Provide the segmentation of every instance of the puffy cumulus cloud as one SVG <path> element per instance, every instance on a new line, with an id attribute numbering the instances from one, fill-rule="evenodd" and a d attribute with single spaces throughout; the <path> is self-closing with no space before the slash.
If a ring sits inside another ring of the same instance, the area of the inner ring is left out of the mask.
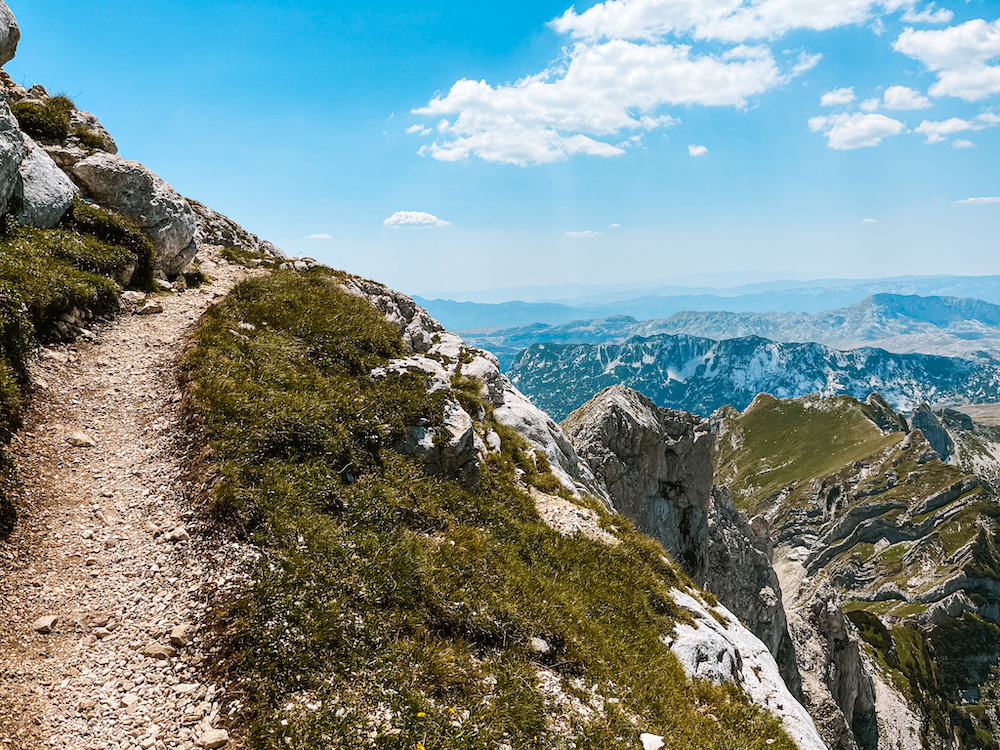
<path id="1" fill-rule="evenodd" d="M 556 30 L 585 40 L 610 39 L 653 40 L 671 35 L 690 35 L 695 38 L 737 42 L 753 39 L 773 39 L 796 29 L 821 31 L 852 24 L 862 24 L 874 19 L 882 12 L 891 12 L 903 9 L 914 13 L 915 0 L 761 0 L 751 3 L 740 0 L 607 0 L 579 13 L 572 7 L 550 24 Z"/>
<path id="2" fill-rule="evenodd" d="M 414 211 L 398 211 L 383 221 L 384 226 L 394 228 L 424 228 L 450 226 L 450 222 L 441 219 L 429 213 Z"/>
<path id="3" fill-rule="evenodd" d="M 983 205 L 1000 203 L 1000 196 L 993 196 L 991 197 L 977 197 L 954 201 L 952 205 Z"/>
<path id="4" fill-rule="evenodd" d="M 829 148 L 839 150 L 848 150 L 865 147 L 877 146 L 884 138 L 900 134 L 905 128 L 904 123 L 880 114 L 864 114 L 856 113 L 814 117 L 808 121 L 809 128 L 814 132 L 822 132 L 827 139 Z"/>
<path id="5" fill-rule="evenodd" d="M 768 47 L 740 45 L 718 55 L 695 55 L 689 45 L 643 44 L 617 39 L 602 44 L 574 44 L 563 64 L 508 85 L 490 86 L 486 81 L 460 80 L 443 96 L 436 97 L 414 113 L 443 118 L 438 125 L 439 140 L 422 148 L 421 153 L 446 161 L 456 161 L 474 155 L 486 161 L 524 165 L 562 160 L 573 154 L 619 156 L 636 141 L 608 142 L 601 138 L 614 138 L 624 132 L 641 133 L 677 124 L 679 120 L 660 111 L 668 105 L 746 106 L 748 99 L 788 81 L 796 72 L 782 73 Z M 796 67 L 815 65 L 815 57 L 800 57 Z"/>
<path id="6" fill-rule="evenodd" d="M 976 19 L 944 29 L 923 30 L 905 29 L 893 45 L 895 50 L 921 62 L 930 70 L 938 73 L 938 80 L 928 89 L 931 96 L 952 96 L 968 101 L 976 101 L 1000 92 L 1000 66 L 988 63 L 1000 55 L 1000 19 L 991 23 L 981 19 Z"/>
<path id="7" fill-rule="evenodd" d="M 565 236 L 573 238 L 587 238 L 599 236 L 603 234 L 603 233 L 590 230 L 586 230 L 582 231 L 569 231 L 565 232 Z"/>
<path id="8" fill-rule="evenodd" d="M 927 108 L 932 106 L 929 99 L 915 90 L 901 85 L 895 85 L 886 89 L 883 97 L 885 108 L 892 110 L 914 110 Z"/>
<path id="9" fill-rule="evenodd" d="M 953 149 L 967 149 L 976 147 L 974 143 L 966 139 L 956 139 L 952 144 Z"/>
<path id="10" fill-rule="evenodd" d="M 406 129 L 406 133 L 411 134 L 415 134 L 423 136 L 432 133 L 431 129 L 422 124 L 416 124 Z"/>
<path id="11" fill-rule="evenodd" d="M 829 107 L 836 106 L 843 106 L 852 103 L 855 99 L 854 87 L 846 87 L 833 90 L 823 94 L 820 100 L 821 105 Z"/>
<path id="12" fill-rule="evenodd" d="M 1000 125 L 1000 116 L 992 113 L 982 113 L 971 120 L 952 118 L 942 121 L 923 121 L 914 131 L 926 136 L 926 142 L 930 144 L 942 142 L 949 136 L 963 131 L 979 131 Z"/>
<path id="13" fill-rule="evenodd" d="M 331 235 L 327 233 L 314 233 L 314 234 L 305 235 L 304 239 L 313 240 L 328 240 L 333 239 Z"/>
<path id="14" fill-rule="evenodd" d="M 881 104 L 881 100 L 877 98 L 871 98 L 865 100 L 860 103 L 859 108 L 865 112 L 873 112 L 878 109 Z"/>
<path id="15" fill-rule="evenodd" d="M 690 156 L 695 157 L 703 156 L 707 154 L 708 150 L 706 146 L 702 145 L 690 145 L 687 147 Z"/>

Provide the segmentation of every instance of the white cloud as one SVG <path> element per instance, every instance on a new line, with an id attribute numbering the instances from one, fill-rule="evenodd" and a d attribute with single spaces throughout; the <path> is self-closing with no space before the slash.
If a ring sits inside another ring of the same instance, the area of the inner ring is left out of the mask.
<path id="1" fill-rule="evenodd" d="M 976 197 L 962 200 L 954 201 L 952 205 L 985 205 L 989 204 L 1000 203 L 1000 196 L 993 196 L 991 197 Z"/>
<path id="2" fill-rule="evenodd" d="M 874 224 L 878 223 L 878 220 L 873 218 L 865 218 L 862 222 L 862 224 Z"/>
<path id="3" fill-rule="evenodd" d="M 687 147 L 690 156 L 695 157 L 704 156 L 708 151 L 707 147 L 703 145 L 690 145 Z"/>
<path id="4" fill-rule="evenodd" d="M 441 219 L 429 213 L 414 211 L 399 211 L 383 221 L 384 226 L 393 228 L 410 227 L 416 228 L 441 227 L 450 225 L 450 222 Z"/>
<path id="5" fill-rule="evenodd" d="M 947 136 L 966 131 L 979 131 L 1000 125 L 1000 116 L 990 113 L 983 113 L 970 120 L 958 118 L 952 118 L 942 121 L 923 121 L 914 131 L 926 136 L 926 142 L 930 144 L 942 142 Z"/>
<path id="6" fill-rule="evenodd" d="M 929 30 L 916 30 L 909 28 L 903 31 L 893 46 L 895 50 L 920 61 L 930 70 L 938 72 L 938 80 L 930 87 L 929 92 L 932 96 L 948 96 L 960 98 L 967 101 L 976 101 L 1000 92 L 1000 66 L 987 64 L 991 60 L 1000 56 L 1000 20 L 989 23 L 982 19 L 975 19 L 961 24 L 943 29 Z"/>
<path id="7" fill-rule="evenodd" d="M 934 10 L 935 3 L 931 3 L 929 7 L 923 11 L 917 12 L 911 7 L 906 10 L 902 16 L 902 20 L 907 23 L 927 23 L 931 24 L 940 23 L 947 23 L 951 21 L 954 15 L 952 11 L 945 8 Z"/>
<path id="8" fill-rule="evenodd" d="M 975 144 L 969 140 L 963 139 L 956 139 L 952 144 L 953 149 L 965 149 L 974 148 Z"/>
<path id="9" fill-rule="evenodd" d="M 415 134 L 423 136 L 430 134 L 432 132 L 431 129 L 422 124 L 416 124 L 406 129 L 406 133 L 411 134 Z"/>
<path id="10" fill-rule="evenodd" d="M 565 236 L 575 238 L 588 238 L 602 235 L 604 233 L 588 230 L 583 231 L 571 231 L 565 232 Z"/>
<path id="11" fill-rule="evenodd" d="M 327 233 L 316 233 L 314 234 L 310 234 L 304 237 L 304 239 L 322 240 L 326 240 L 333 239 L 331 235 Z"/>
<path id="12" fill-rule="evenodd" d="M 871 98 L 863 101 L 859 106 L 860 109 L 865 112 L 872 112 L 878 109 L 882 101 L 878 98 Z"/>
<path id="13" fill-rule="evenodd" d="M 896 85 L 888 87 L 884 94 L 884 101 L 886 109 L 895 110 L 912 110 L 928 108 L 932 105 L 929 99 L 915 90 L 901 85 Z"/>
<path id="14" fill-rule="evenodd" d="M 880 114 L 864 114 L 857 113 L 815 117 L 808 121 L 809 128 L 814 132 L 822 132 L 828 140 L 828 148 L 839 150 L 848 150 L 879 145 L 882 139 L 902 133 L 905 127 L 903 123 Z"/>
<path id="15" fill-rule="evenodd" d="M 484 160 L 522 165 L 558 161 L 574 154 L 613 156 L 623 154 L 627 143 L 609 143 L 599 139 L 631 131 L 649 131 L 677 124 L 677 119 L 659 112 L 666 105 L 746 106 L 748 99 L 789 81 L 789 74 L 782 74 L 769 48 L 740 45 L 718 56 L 693 54 L 689 45 L 640 44 L 618 39 L 599 44 L 574 44 L 563 64 L 507 85 L 492 86 L 484 81 L 459 80 L 445 96 L 436 97 L 415 113 L 446 118 L 437 127 L 443 138 L 420 151 L 443 161 L 458 161 L 474 154 Z"/>
<path id="16" fill-rule="evenodd" d="M 846 87 L 830 91 L 822 95 L 820 105 L 829 107 L 846 105 L 852 103 L 855 99 L 854 87 Z"/>
<path id="17" fill-rule="evenodd" d="M 621 225 L 618 223 L 613 223 L 609 225 L 609 228 L 619 228 Z"/>
<path id="18" fill-rule="evenodd" d="M 654 40 L 671 34 L 692 36 L 697 39 L 710 39 L 737 42 L 753 39 L 775 38 L 795 29 L 826 30 L 846 25 L 866 23 L 882 10 L 893 11 L 903 8 L 912 9 L 915 0 L 767 0 L 746 4 L 741 0 L 607 0 L 579 13 L 572 7 L 550 24 L 554 29 L 581 39 L 609 39 Z"/>

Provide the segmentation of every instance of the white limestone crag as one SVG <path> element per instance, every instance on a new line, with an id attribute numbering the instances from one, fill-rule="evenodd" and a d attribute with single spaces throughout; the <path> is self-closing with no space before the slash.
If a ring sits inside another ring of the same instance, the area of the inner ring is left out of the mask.
<path id="1" fill-rule="evenodd" d="M 29 138 L 25 137 L 27 154 L 19 167 L 12 197 L 12 204 L 15 216 L 20 223 L 45 229 L 54 227 L 71 206 L 78 190 L 47 153 Z"/>
<path id="2" fill-rule="evenodd" d="M 15 57 L 17 46 L 20 39 L 20 31 L 13 13 L 4 1 L 0 0 L 0 65 L 4 65 Z"/>
<path id="3" fill-rule="evenodd" d="M 80 181 L 97 203 L 133 219 L 152 240 L 154 247 L 153 268 L 169 276 L 177 275 L 194 257 L 198 247 L 194 237 L 197 226 L 197 219 L 189 204 L 163 180 L 139 162 L 126 160 L 114 154 L 98 152 L 72 166 L 72 174 Z"/>
<path id="4" fill-rule="evenodd" d="M 672 594 L 675 603 L 693 616 L 696 625 L 678 624 L 672 637 L 666 637 L 665 641 L 679 660 L 688 676 L 707 680 L 717 684 L 733 682 L 756 703 L 764 707 L 781 720 L 786 731 L 801 750 L 828 750 L 818 733 L 812 718 L 786 687 L 774 658 L 764 643 L 743 626 L 735 616 L 721 605 L 712 608 L 722 621 L 713 616 L 706 605 L 685 592 L 675 590 Z"/>
<path id="5" fill-rule="evenodd" d="M 19 169 L 28 152 L 26 138 L 19 128 L 18 122 L 6 100 L 0 95 L 0 217 L 6 211 L 19 177 Z"/>

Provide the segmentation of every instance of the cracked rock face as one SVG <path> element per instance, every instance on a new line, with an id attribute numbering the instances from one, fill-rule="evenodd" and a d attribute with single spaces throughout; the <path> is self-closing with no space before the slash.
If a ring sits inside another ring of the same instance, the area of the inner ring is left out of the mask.
<path id="1" fill-rule="evenodd" d="M 764 643 L 774 656 L 784 681 L 793 695 L 801 699 L 801 683 L 792 640 L 788 630 L 779 580 L 772 566 L 770 545 L 765 520 L 758 518 L 753 528 L 736 510 L 727 488 L 715 487 L 712 492 L 712 505 L 709 517 L 708 563 L 705 587 L 718 597 L 719 601 L 738 616 L 748 629 Z"/>
<path id="2" fill-rule="evenodd" d="M 28 153 L 25 136 L 21 131 L 17 120 L 13 114 L 5 98 L 0 95 L 0 215 L 6 212 L 8 203 L 14 192 L 19 176 L 19 168 Z M 2 20 L 0 20 L 0 30 L 2 30 Z M 0 11 L 7 7 L 3 6 Z"/>
<path id="3" fill-rule="evenodd" d="M 44 149 L 35 144 L 30 138 L 25 138 L 28 152 L 19 168 L 13 194 L 14 214 L 20 223 L 44 229 L 54 228 L 70 207 L 77 193 L 77 189 Z"/>
<path id="4" fill-rule="evenodd" d="M 73 175 L 84 185 L 96 202 L 135 220 L 154 244 L 153 268 L 171 276 L 176 275 L 194 258 L 198 247 L 194 239 L 198 223 L 190 205 L 163 180 L 139 162 L 126 160 L 116 155 L 100 152 L 78 162 L 72 168 Z"/>
<path id="5" fill-rule="evenodd" d="M 615 510 L 635 522 L 640 530 L 659 540 L 690 576 L 700 583 L 705 579 L 707 561 L 708 521 L 713 474 L 712 464 L 714 439 L 707 421 L 687 413 L 660 408 L 649 399 L 623 386 L 613 386 L 604 390 L 567 418 L 563 425 L 577 452 L 589 465 L 595 476 L 604 483 Z"/>

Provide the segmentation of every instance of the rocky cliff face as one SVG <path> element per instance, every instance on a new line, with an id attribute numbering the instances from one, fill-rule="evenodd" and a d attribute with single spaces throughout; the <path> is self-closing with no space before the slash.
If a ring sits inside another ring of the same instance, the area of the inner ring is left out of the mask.
<path id="1" fill-rule="evenodd" d="M 863 404 L 849 398 L 778 400 L 763 395 L 742 413 L 724 409 L 712 417 L 717 432 L 716 479 L 730 486 L 736 505 L 749 515 L 763 514 L 772 522 L 775 561 L 797 653 L 806 701 L 831 747 L 882 747 L 890 738 L 917 738 L 926 747 L 986 747 L 973 738 L 996 731 L 980 698 L 991 679 L 989 672 L 999 659 L 997 530 L 1000 526 L 1000 508 L 988 481 L 967 471 L 997 464 L 989 430 L 960 430 L 968 421 L 920 408 L 914 421 L 935 437 L 936 450 L 920 428 L 905 432 L 906 420 L 888 413 L 876 398 Z M 898 707 L 873 714 L 872 706 L 878 700 Z M 954 444 L 959 460 L 940 460 Z M 948 433 L 946 422 L 956 425 L 957 432 Z"/>
<path id="2" fill-rule="evenodd" d="M 649 399 L 627 388 L 616 386 L 604 390 L 565 420 L 563 426 L 572 443 L 605 487 L 616 510 L 635 522 L 639 529 L 658 540 L 697 582 L 704 583 L 707 567 L 708 516 L 711 499 L 713 438 L 707 422 L 690 414 L 659 408 Z"/>

